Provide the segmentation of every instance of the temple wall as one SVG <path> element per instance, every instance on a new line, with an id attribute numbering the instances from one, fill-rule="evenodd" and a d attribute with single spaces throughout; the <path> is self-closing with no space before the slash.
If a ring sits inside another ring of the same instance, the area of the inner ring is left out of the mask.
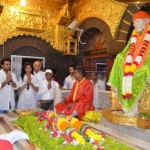
<path id="1" fill-rule="evenodd" d="M 89 18 L 94 17 L 95 17 L 104 21 L 110 28 L 110 30 L 112 34 L 112 36 L 114 36 L 117 28 L 120 22 L 122 16 L 128 5 L 121 3 L 116 2 L 111 0 L 90 0 L 83 1 L 85 0 L 80 0 L 80 3 L 75 5 L 74 8 L 76 11 L 76 18 L 79 22 L 79 25 L 84 21 Z"/>
<path id="2" fill-rule="evenodd" d="M 28 0 L 26 7 L 21 7 L 18 0 L 10 1 L 12 0 L 1 0 L 0 3 L 3 7 L 3 10 L 0 16 L 0 46 L 8 39 L 14 36 L 23 35 L 30 35 L 38 37 L 49 42 L 51 46 L 55 49 L 59 51 L 64 51 L 64 39 L 71 33 L 65 29 L 69 24 L 62 25 L 58 24 L 62 14 L 64 3 L 50 3 L 46 0 L 41 1 L 39 0 Z M 102 20 L 107 23 L 110 29 L 112 36 L 114 36 L 118 25 L 122 15 L 127 7 L 127 5 L 115 2 L 111 0 L 77 0 L 71 7 L 70 13 L 72 18 L 76 19 L 78 22 L 78 27 L 84 21 L 89 18 L 94 17 L 98 18 Z M 2 56 L 2 50 L 0 53 L 0 59 Z"/>

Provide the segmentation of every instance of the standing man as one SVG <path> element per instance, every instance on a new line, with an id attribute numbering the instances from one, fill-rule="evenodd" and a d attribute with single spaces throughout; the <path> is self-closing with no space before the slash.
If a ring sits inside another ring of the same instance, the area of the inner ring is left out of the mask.
<path id="1" fill-rule="evenodd" d="M 45 81 L 45 73 L 42 71 L 41 70 L 42 65 L 40 61 L 35 61 L 33 64 L 33 70 L 34 68 L 33 73 L 36 77 L 38 82 L 38 85 L 40 85 L 40 81 L 41 83 L 44 79 Z M 38 94 L 37 92 L 36 94 L 36 99 L 38 102 L 41 98 Z"/>
<path id="2" fill-rule="evenodd" d="M 2 59 L 1 64 L 2 69 L 0 71 L 0 112 L 2 113 L 9 109 L 14 109 L 15 107 L 15 101 L 14 92 L 14 88 L 17 88 L 17 79 L 15 74 L 11 72 L 10 73 L 11 65 L 11 60 L 7 58 L 3 58 L 5 59 Z"/>
<path id="3" fill-rule="evenodd" d="M 73 83 L 76 81 L 74 75 L 75 69 L 76 68 L 72 65 L 69 66 L 69 71 L 70 75 L 65 78 L 63 89 L 72 89 Z"/>
<path id="4" fill-rule="evenodd" d="M 47 109 L 53 110 L 54 100 L 54 90 L 56 86 L 59 87 L 59 84 L 55 81 L 53 79 L 53 73 L 51 69 L 47 69 L 45 72 L 45 75 L 46 79 L 41 82 L 39 88 L 38 94 L 41 96 L 40 105 L 42 109 L 49 110 Z"/>
<path id="5" fill-rule="evenodd" d="M 98 77 L 98 73 L 94 72 L 92 72 L 91 75 L 91 79 L 90 80 L 94 87 L 96 87 L 97 86 L 99 90 L 105 90 L 105 82 L 99 79 Z"/>
<path id="6" fill-rule="evenodd" d="M 56 112 L 59 113 L 63 113 L 68 116 L 71 115 L 74 117 L 76 116 L 80 119 L 81 119 L 83 115 L 84 115 L 86 111 L 94 110 L 95 109 L 93 105 L 93 86 L 91 82 L 85 78 L 85 71 L 83 67 L 81 66 L 77 66 L 75 70 L 75 76 L 76 82 L 74 83 L 70 93 L 69 94 L 63 101 L 57 104 L 56 105 Z"/>

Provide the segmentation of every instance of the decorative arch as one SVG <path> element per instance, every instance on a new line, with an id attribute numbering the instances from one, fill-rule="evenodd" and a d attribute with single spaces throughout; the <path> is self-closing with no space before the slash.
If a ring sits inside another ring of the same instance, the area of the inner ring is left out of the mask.
<path id="1" fill-rule="evenodd" d="M 30 56 L 41 57 L 45 57 L 41 51 L 34 47 L 26 46 L 24 47 L 22 47 L 12 52 L 12 55 L 22 55 L 23 53 L 23 56 Z"/>
<path id="2" fill-rule="evenodd" d="M 93 17 L 89 18 L 86 18 L 80 22 L 79 28 L 84 30 L 83 34 L 81 36 L 81 41 L 84 43 L 86 43 L 89 39 L 92 34 L 99 33 L 101 34 L 104 40 L 102 41 L 105 41 L 106 49 L 105 53 L 99 53 L 98 55 L 92 56 L 92 53 L 91 56 L 84 56 L 83 54 L 85 49 L 85 45 L 81 44 L 79 44 L 79 54 L 84 61 L 84 67 L 88 69 L 85 70 L 93 70 L 93 72 L 96 68 L 96 63 L 106 63 L 108 67 L 107 68 L 106 73 L 105 71 L 107 81 L 110 70 L 109 66 L 112 66 L 109 64 L 108 55 L 109 55 L 113 52 L 114 46 L 114 40 L 110 31 L 110 29 L 106 22 L 97 17 Z"/>
<path id="3" fill-rule="evenodd" d="M 36 56 L 40 54 L 41 54 L 41 56 L 45 57 L 49 56 L 47 54 L 50 52 L 58 53 L 59 52 L 55 52 L 50 44 L 44 40 L 35 36 L 27 35 L 20 36 L 19 34 L 19 36 L 15 36 L 10 39 L 7 39 L 4 43 L 4 44 L 0 46 L 0 49 L 3 53 L 3 57 L 9 57 L 13 54 L 19 55 L 20 54 L 19 50 L 20 50 L 25 53 L 22 54 L 26 55 L 26 51 L 24 51 L 22 50 L 28 47 L 30 51 L 30 55 L 32 56 Z M 17 53 L 18 51 L 19 53 Z"/>
<path id="4" fill-rule="evenodd" d="M 62 80 L 68 75 L 68 66 L 76 62 L 76 60 L 74 56 L 64 56 L 63 53 L 59 52 L 53 48 L 50 44 L 41 38 L 35 37 L 37 36 L 25 35 L 18 35 L 20 36 L 15 36 L 9 39 L 7 39 L 3 45 L 0 45 L 0 52 L 3 52 L 3 58 L 5 57 L 10 58 L 12 54 L 17 55 L 41 57 L 45 57 L 45 67 L 54 70 L 54 71 L 57 75 L 56 77 Z"/>
<path id="5" fill-rule="evenodd" d="M 107 48 L 107 52 L 108 54 L 111 53 L 112 50 L 114 46 L 114 40 L 110 31 L 110 29 L 108 25 L 102 20 L 98 18 L 92 17 L 93 18 L 88 18 L 85 20 L 80 24 L 79 28 L 84 29 L 82 30 L 86 32 L 87 30 L 91 28 L 95 28 L 99 30 L 105 38 L 106 40 Z M 83 50 L 83 45 L 80 44 L 80 50 Z M 86 38 L 83 36 L 82 35 L 81 40 L 83 40 Z M 84 42 L 86 42 L 85 40 Z M 83 34 L 84 36 L 84 33 Z"/>

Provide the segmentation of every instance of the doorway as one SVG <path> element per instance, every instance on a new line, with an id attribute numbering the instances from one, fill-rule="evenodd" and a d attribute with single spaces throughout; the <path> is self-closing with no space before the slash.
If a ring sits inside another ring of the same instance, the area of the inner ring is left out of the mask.
<path id="1" fill-rule="evenodd" d="M 19 79 L 19 78 L 21 74 L 22 68 L 26 62 L 31 62 L 29 63 L 33 64 L 33 62 L 37 60 L 41 61 L 42 65 L 42 68 L 45 68 L 45 57 L 39 57 L 27 56 L 15 55 L 11 55 L 11 63 L 12 61 L 11 66 L 11 71 L 16 74 L 17 79 Z"/>

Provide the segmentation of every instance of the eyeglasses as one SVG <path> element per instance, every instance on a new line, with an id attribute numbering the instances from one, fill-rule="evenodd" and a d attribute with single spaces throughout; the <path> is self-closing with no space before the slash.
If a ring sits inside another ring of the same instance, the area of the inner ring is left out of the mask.
<path id="1" fill-rule="evenodd" d="M 29 84 L 27 84 L 27 90 L 29 90 Z"/>

